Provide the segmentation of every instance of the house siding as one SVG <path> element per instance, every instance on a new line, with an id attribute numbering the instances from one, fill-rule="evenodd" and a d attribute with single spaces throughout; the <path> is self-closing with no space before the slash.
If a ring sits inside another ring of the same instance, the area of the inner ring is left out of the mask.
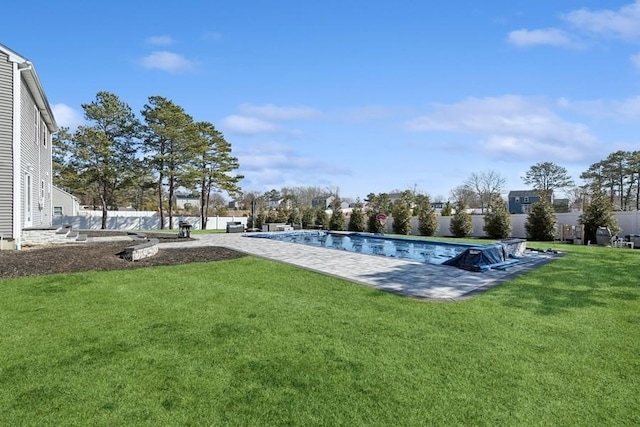
<path id="1" fill-rule="evenodd" d="M 12 225 L 13 213 L 13 147 L 12 143 L 13 139 L 13 64 L 8 61 L 8 56 L 0 51 L 0 234 L 5 238 L 13 238 L 13 229 Z"/>
<path id="2" fill-rule="evenodd" d="M 51 226 L 52 222 L 51 182 L 52 166 L 52 154 L 50 132 L 41 114 L 37 109 L 34 97 L 23 78 L 21 84 L 21 190 L 22 200 L 24 200 L 25 193 L 24 182 L 24 173 L 28 171 L 32 174 L 33 184 L 32 198 L 33 216 L 32 226 L 39 227 Z M 45 181 L 44 196 L 41 196 L 41 181 Z M 46 147 L 43 143 L 42 132 L 43 128 L 47 139 Z M 40 200 L 44 201 L 43 206 L 39 205 Z M 23 216 L 21 227 L 25 226 Z M 39 125 L 36 130 L 36 119 Z"/>

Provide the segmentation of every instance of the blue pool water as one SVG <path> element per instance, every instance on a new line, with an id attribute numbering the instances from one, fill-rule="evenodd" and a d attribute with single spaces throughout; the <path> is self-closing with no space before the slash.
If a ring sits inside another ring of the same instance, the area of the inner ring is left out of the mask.
<path id="1" fill-rule="evenodd" d="M 259 233 L 246 235 L 255 238 L 265 238 L 288 242 L 360 253 L 402 258 L 434 264 L 440 264 L 447 260 L 452 258 L 475 245 L 458 244 L 412 239 L 403 239 L 365 233 L 336 233 L 324 231 L 302 231 L 298 232 Z"/>

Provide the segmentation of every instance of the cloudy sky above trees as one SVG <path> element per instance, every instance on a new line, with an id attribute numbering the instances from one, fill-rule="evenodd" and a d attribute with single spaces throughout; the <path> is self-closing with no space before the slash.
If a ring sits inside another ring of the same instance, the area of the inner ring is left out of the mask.
<path id="1" fill-rule="evenodd" d="M 507 189 L 526 189 L 521 178 L 533 163 L 551 161 L 567 168 L 577 182 L 580 173 L 615 150 L 637 150 L 640 144 L 640 1 L 545 0 L 481 2 L 462 0 L 452 2 L 382 1 L 248 1 L 220 2 L 203 0 L 155 6 L 134 2 L 53 2 L 38 0 L 30 3 L 33 19 L 26 31 L 20 19 L 3 21 L 0 42 L 33 62 L 60 125 L 74 127 L 83 123 L 81 104 L 91 102 L 99 90 L 111 91 L 138 113 L 150 96 L 159 95 L 173 100 L 199 121 L 209 121 L 225 134 L 240 162 L 244 191 L 261 191 L 288 186 L 338 187 L 345 197 L 363 197 L 368 193 L 412 188 L 445 197 L 473 172 L 496 170 L 506 178 Z M 22 7 L 15 2 L 3 6 L 3 14 L 20 16 Z"/>

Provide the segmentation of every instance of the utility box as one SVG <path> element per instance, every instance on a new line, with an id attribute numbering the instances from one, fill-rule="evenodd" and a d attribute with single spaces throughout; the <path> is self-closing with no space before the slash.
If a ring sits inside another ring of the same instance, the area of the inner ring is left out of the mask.
<path id="1" fill-rule="evenodd" d="M 640 249 L 640 235 L 638 234 L 632 234 L 630 235 L 629 236 L 629 241 L 632 242 L 633 242 L 634 246 L 634 248 L 639 249 Z"/>
<path id="2" fill-rule="evenodd" d="M 607 246 L 611 245 L 611 241 L 612 235 L 610 230 L 606 227 L 599 227 L 596 231 L 596 241 L 597 245 L 602 246 Z"/>

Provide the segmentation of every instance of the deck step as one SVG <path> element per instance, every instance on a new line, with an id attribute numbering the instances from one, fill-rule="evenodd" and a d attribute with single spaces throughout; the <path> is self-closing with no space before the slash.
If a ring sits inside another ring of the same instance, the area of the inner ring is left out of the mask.
<path id="1" fill-rule="evenodd" d="M 70 231 L 68 235 L 67 233 L 67 237 L 73 239 L 77 238 L 79 234 L 77 231 L 71 231 L 71 233 Z"/>
<path id="2" fill-rule="evenodd" d="M 76 242 L 86 242 L 88 238 L 86 234 L 79 234 L 76 239 Z"/>

